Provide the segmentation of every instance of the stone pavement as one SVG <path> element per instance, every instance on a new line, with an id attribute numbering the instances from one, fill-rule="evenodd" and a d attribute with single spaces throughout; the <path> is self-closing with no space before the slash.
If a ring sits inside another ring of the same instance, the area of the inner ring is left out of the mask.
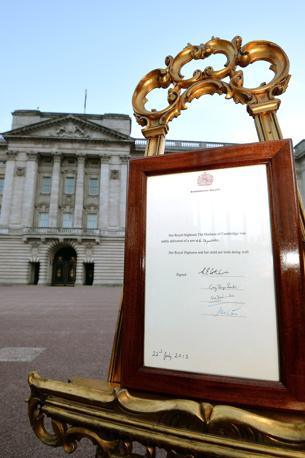
<path id="1" fill-rule="evenodd" d="M 112 342 L 121 294 L 121 287 L 80 287 L 0 286 L 0 458 L 48 458 L 67 457 L 62 448 L 53 448 L 42 444 L 36 437 L 31 429 L 27 415 L 27 405 L 25 401 L 30 392 L 27 383 L 27 374 L 34 369 L 44 377 L 66 381 L 73 376 L 105 379 L 111 352 Z M 72 456 L 88 458 L 95 456 L 95 447 L 88 441 L 82 440 Z"/>

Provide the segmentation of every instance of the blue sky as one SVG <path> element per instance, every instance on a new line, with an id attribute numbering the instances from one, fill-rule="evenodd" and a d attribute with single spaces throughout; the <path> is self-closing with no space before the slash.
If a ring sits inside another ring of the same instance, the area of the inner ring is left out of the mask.
<path id="1" fill-rule="evenodd" d="M 111 2 L 107 0 L 1 0 L 0 41 L 1 52 L 0 89 L 0 131 L 9 130 L 11 125 L 11 112 L 17 109 L 39 109 L 43 111 L 70 112 L 83 112 L 84 90 L 88 90 L 87 113 L 125 113 L 132 116 L 131 96 L 137 83 L 146 73 L 155 68 L 164 67 L 164 59 L 168 54 L 175 55 L 188 43 L 199 44 L 215 36 L 230 40 L 237 35 L 241 35 L 244 44 L 253 40 L 269 40 L 281 45 L 290 59 L 292 79 L 286 92 L 280 97 L 282 102 L 278 115 L 284 137 L 291 137 L 295 144 L 305 137 L 305 100 L 303 87 L 305 82 L 305 38 L 304 25 L 305 9 L 303 0 L 291 0 L 287 3 L 277 1 L 231 2 L 220 0 L 214 3 L 202 0 L 174 1 L 157 0 L 153 2 L 116 0 Z M 210 141 L 239 142 L 257 141 L 253 120 L 246 112 L 245 107 L 226 100 L 222 96 L 204 97 L 192 103 L 182 115 L 171 123 L 168 138 Z M 270 80 L 268 65 L 257 63 L 245 72 L 247 86 Z M 162 98 L 152 96 L 149 107 L 161 108 Z M 140 128 L 133 119 L 132 135 L 138 137 L 142 136 Z M 202 67 L 211 64 L 207 60 Z"/>

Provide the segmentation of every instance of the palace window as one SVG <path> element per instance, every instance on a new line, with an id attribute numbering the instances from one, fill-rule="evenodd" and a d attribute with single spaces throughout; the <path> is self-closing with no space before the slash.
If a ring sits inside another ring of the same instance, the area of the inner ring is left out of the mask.
<path id="1" fill-rule="evenodd" d="M 88 215 L 87 213 L 87 229 L 96 229 L 97 227 L 97 214 L 93 213 L 89 213 Z"/>
<path id="2" fill-rule="evenodd" d="M 74 193 L 75 183 L 75 178 L 70 176 L 68 176 L 66 177 L 65 178 L 64 193 L 67 194 L 72 194 Z"/>
<path id="3" fill-rule="evenodd" d="M 4 177 L 0 177 L 0 194 L 3 194 L 4 184 Z"/>
<path id="4" fill-rule="evenodd" d="M 50 194 L 51 190 L 51 176 L 43 176 L 42 179 L 41 192 L 45 194 Z"/>
<path id="5" fill-rule="evenodd" d="M 73 224 L 73 217 L 71 213 L 63 213 L 63 217 L 62 222 L 63 228 L 72 228 Z"/>
<path id="6" fill-rule="evenodd" d="M 88 194 L 91 195 L 98 195 L 99 193 L 98 182 L 98 178 L 92 177 L 90 178 L 89 179 L 89 190 Z"/>
<path id="7" fill-rule="evenodd" d="M 40 212 L 38 216 L 38 225 L 39 227 L 43 227 L 45 228 L 49 226 L 49 214 L 45 212 Z"/>

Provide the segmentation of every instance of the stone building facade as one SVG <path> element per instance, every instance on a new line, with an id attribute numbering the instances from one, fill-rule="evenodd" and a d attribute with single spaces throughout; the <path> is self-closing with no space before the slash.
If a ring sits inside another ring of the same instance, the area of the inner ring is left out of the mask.
<path id="1" fill-rule="evenodd" d="M 0 145 L 0 283 L 55 285 L 93 284 L 94 285 L 122 283 L 127 171 L 128 160 L 135 153 L 134 140 L 130 137 L 131 119 L 126 115 L 115 114 L 95 115 L 55 113 L 47 113 L 34 110 L 18 110 L 13 113 L 12 130 L 4 133 Z"/>

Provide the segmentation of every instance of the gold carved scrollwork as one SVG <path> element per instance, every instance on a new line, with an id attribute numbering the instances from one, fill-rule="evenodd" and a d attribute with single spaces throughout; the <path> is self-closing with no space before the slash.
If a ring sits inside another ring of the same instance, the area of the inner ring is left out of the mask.
<path id="1" fill-rule="evenodd" d="M 164 153 L 164 142 L 160 141 L 166 134 L 168 130 L 168 123 L 180 114 L 194 98 L 198 98 L 204 95 L 224 94 L 227 99 L 232 99 L 237 103 L 246 104 L 250 115 L 254 117 L 260 140 L 277 139 L 282 137 L 279 128 L 275 115 L 281 100 L 274 98 L 286 90 L 289 80 L 289 60 L 284 51 L 277 44 L 267 41 L 253 41 L 243 46 L 241 38 L 237 36 L 233 40 L 229 41 L 214 37 L 206 43 L 196 46 L 189 44 L 175 57 L 169 56 L 165 59 L 166 68 L 151 70 L 138 84 L 133 95 L 133 105 L 136 118 L 139 124 L 143 127 L 142 131 L 144 136 L 149 139 L 146 155 L 158 155 Z M 243 68 L 257 61 L 266 61 L 271 64 L 270 68 L 275 75 L 269 83 L 262 83 L 259 87 L 251 88 L 244 87 Z M 226 58 L 226 62 L 223 68 L 216 70 L 209 66 L 202 70 L 196 70 L 190 78 L 183 78 L 183 66 L 194 60 L 203 60 L 214 54 L 223 54 Z M 167 89 L 167 96 L 168 106 L 161 110 L 146 110 L 147 95 L 154 89 Z M 267 114 L 262 120 L 258 118 Z M 222 80 L 226 78 L 228 82 Z"/>
<path id="2" fill-rule="evenodd" d="M 51 421 L 52 432 L 48 431 L 44 424 L 46 416 L 42 408 L 42 404 L 39 400 L 31 398 L 29 402 L 29 416 L 32 427 L 37 437 L 46 445 L 57 447 L 62 446 L 65 452 L 69 454 L 73 453 L 77 449 L 79 440 L 86 438 L 90 440 L 95 445 L 98 447 L 97 456 L 111 456 L 111 452 L 116 450 L 121 445 L 121 441 L 118 439 L 111 439 L 111 435 L 107 438 L 105 433 L 99 432 L 99 434 L 93 430 L 85 427 L 70 426 L 65 422 L 59 421 L 52 418 Z M 127 441 L 124 445 L 126 451 L 128 448 Z"/>
<path id="3" fill-rule="evenodd" d="M 79 426 L 77 422 L 77 417 L 68 425 L 69 421 L 65 421 L 60 415 L 63 406 L 57 410 L 53 417 L 51 414 L 51 432 L 45 425 L 45 419 L 49 416 L 45 409 L 46 400 L 50 394 L 51 398 L 53 393 L 60 397 L 62 394 L 63 383 L 54 381 L 49 382 L 32 372 L 29 376 L 30 385 L 35 380 L 37 385 L 33 389 L 33 393 L 28 402 L 28 412 L 31 425 L 33 430 L 40 441 L 47 445 L 55 447 L 63 447 L 66 453 L 72 453 L 77 449 L 79 441 L 84 438 L 88 439 L 95 445 L 102 454 L 99 456 L 110 456 L 110 452 L 117 449 L 120 444 L 120 440 L 112 438 L 110 434 L 106 432 L 101 432 L 97 433 L 93 428 L 87 428 L 83 426 Z M 76 387 L 76 391 L 71 388 L 71 384 L 66 384 L 68 391 L 66 391 L 67 398 L 77 399 L 86 396 L 84 390 Z M 105 390 L 98 402 L 102 402 L 104 406 L 108 406 L 113 402 L 114 398 L 111 390 Z M 87 398 L 90 403 L 90 397 L 94 397 L 95 389 Z M 54 400 L 57 407 L 59 402 Z M 126 442 L 125 448 L 128 446 Z"/>
<path id="4" fill-rule="evenodd" d="M 45 444 L 51 446 L 59 446 L 63 445 L 60 435 L 57 430 L 55 431 L 56 427 L 53 429 L 54 433 L 51 433 L 46 429 L 45 424 L 45 417 L 40 408 L 41 404 L 41 400 L 35 397 L 31 397 L 28 403 L 28 412 L 31 425 L 37 437 Z"/>
<path id="5" fill-rule="evenodd" d="M 278 418 L 257 412 L 256 413 L 230 406 L 216 405 L 184 399 L 149 398 L 132 394 L 127 390 L 103 382 L 80 380 L 70 383 L 42 379 L 37 373 L 31 373 L 28 378 L 32 393 L 29 403 L 29 417 L 34 432 L 43 443 L 54 447 L 62 446 L 67 453 L 72 453 L 82 438 L 89 438 L 97 447 L 97 457 L 140 456 L 154 458 L 157 446 L 165 450 L 167 458 L 199 456 L 211 457 L 217 456 L 237 458 L 254 457 L 283 457 L 300 458 L 305 456 L 305 425 L 304 418 Z M 140 442 L 144 447 L 144 455 L 133 453 L 133 441 Z M 44 425 L 45 416 L 51 418 L 52 432 L 48 432 Z"/>

